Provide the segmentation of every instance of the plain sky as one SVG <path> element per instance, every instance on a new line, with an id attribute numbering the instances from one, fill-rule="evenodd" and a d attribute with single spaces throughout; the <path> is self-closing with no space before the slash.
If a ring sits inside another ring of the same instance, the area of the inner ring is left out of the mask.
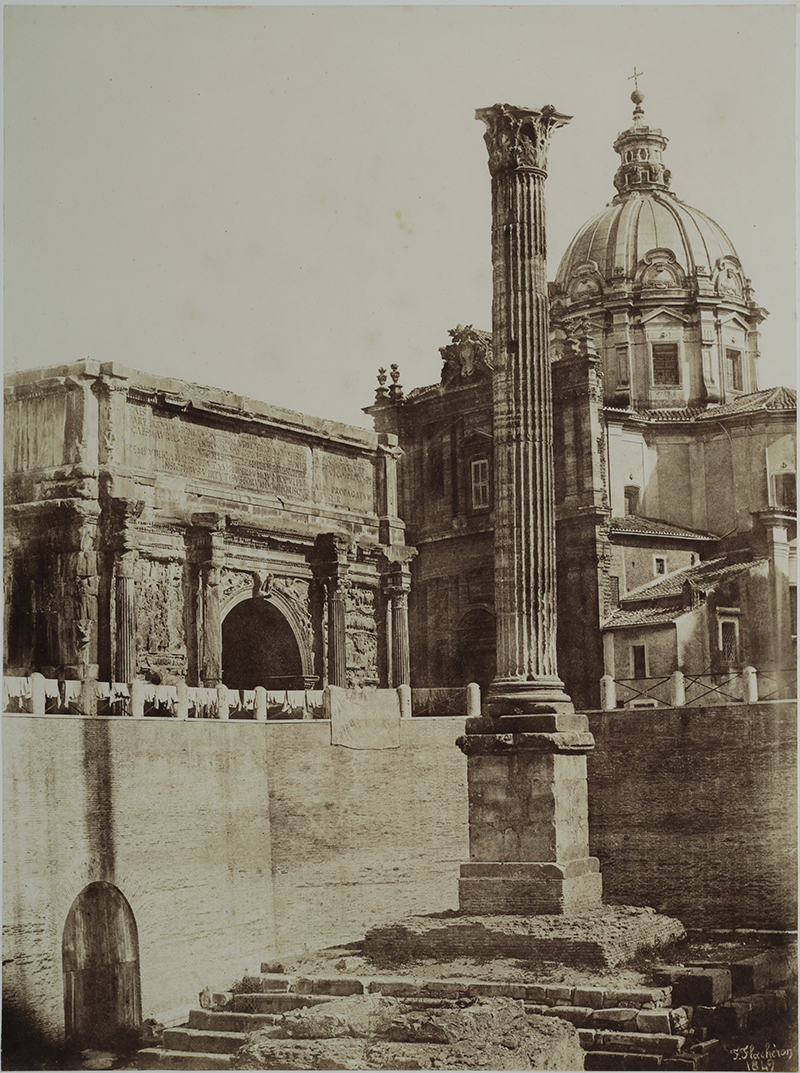
<path id="1" fill-rule="evenodd" d="M 676 196 L 714 218 L 729 235 L 769 317 L 762 331 L 761 386 L 795 382 L 795 13 L 793 5 L 724 6 L 304 7 L 30 6 L 5 7 L 5 361 L 8 370 L 94 359 L 219 387 L 302 412 L 370 426 L 360 408 L 372 402 L 377 367 L 398 363 L 405 389 L 438 381 L 448 330 L 460 322 L 491 329 L 490 200 L 486 150 L 474 110 L 500 101 L 537 108 L 548 103 L 575 118 L 552 137 L 547 188 L 549 279 L 574 232 L 612 199 L 617 158 L 611 143 L 631 121 L 632 70 L 638 66 L 647 122 L 671 139 L 665 154 Z"/>

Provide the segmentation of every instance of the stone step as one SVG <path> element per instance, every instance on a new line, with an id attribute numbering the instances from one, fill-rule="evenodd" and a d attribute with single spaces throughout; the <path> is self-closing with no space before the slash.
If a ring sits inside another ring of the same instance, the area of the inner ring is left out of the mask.
<path id="1" fill-rule="evenodd" d="M 233 995 L 228 1008 L 233 1012 L 267 1014 L 276 1014 L 299 1008 L 326 1003 L 334 1001 L 335 996 L 331 996 L 289 993 L 285 992 L 261 992 L 257 993 L 242 993 Z"/>
<path id="2" fill-rule="evenodd" d="M 275 1013 L 254 1013 L 219 1011 L 192 1009 L 189 1014 L 188 1027 L 192 1029 L 211 1031 L 249 1032 L 275 1025 L 283 1015 Z"/>
<path id="3" fill-rule="evenodd" d="M 587 1071 L 604 1070 L 621 1072 L 634 1071 L 657 1070 L 662 1068 L 663 1056 L 656 1054 L 635 1054 L 626 1052 L 600 1051 L 586 1052 L 584 1059 L 584 1068 Z"/>
<path id="4" fill-rule="evenodd" d="M 594 1051 L 657 1054 L 666 1057 L 673 1057 L 682 1052 L 686 1041 L 684 1036 L 651 1033 L 644 1033 L 583 1029 L 579 1029 L 579 1036 L 582 1048 L 588 1052 Z"/>
<path id="5" fill-rule="evenodd" d="M 138 1067 L 142 1069 L 187 1070 L 231 1070 L 230 1055 L 226 1054 L 168 1050 L 162 1047 L 143 1049 L 137 1052 L 137 1059 L 142 1064 Z"/>
<path id="6" fill-rule="evenodd" d="M 173 1051 L 196 1052 L 223 1054 L 231 1054 L 237 1051 L 244 1043 L 246 1039 L 246 1033 L 225 1031 L 208 1031 L 193 1029 L 186 1027 L 164 1029 L 162 1041 L 165 1049 Z"/>
<path id="7" fill-rule="evenodd" d="M 683 1070 L 690 1071 L 701 1071 L 710 1068 L 707 1056 L 684 1054 L 670 1058 L 657 1054 L 641 1054 L 626 1052 L 596 1051 L 586 1053 L 584 1067 L 585 1071 L 608 1070 L 617 1073 L 628 1073 L 628 1071 L 646 1071 L 650 1070 L 673 1071 Z"/>

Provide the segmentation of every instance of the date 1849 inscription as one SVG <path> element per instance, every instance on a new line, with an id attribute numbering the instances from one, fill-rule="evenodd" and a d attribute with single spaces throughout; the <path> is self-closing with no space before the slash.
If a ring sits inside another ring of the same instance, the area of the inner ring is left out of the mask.
<path id="1" fill-rule="evenodd" d="M 127 409 L 128 425 L 127 450 L 128 463 L 133 468 L 205 481 L 224 487 L 307 502 L 313 499 L 312 451 L 310 447 L 255 435 L 251 433 L 209 428 L 177 417 L 162 415 L 146 406 L 129 405 Z M 349 459 L 323 455 L 320 460 L 322 468 L 322 494 L 327 506 L 361 511 L 373 511 L 372 467 L 368 459 Z"/>

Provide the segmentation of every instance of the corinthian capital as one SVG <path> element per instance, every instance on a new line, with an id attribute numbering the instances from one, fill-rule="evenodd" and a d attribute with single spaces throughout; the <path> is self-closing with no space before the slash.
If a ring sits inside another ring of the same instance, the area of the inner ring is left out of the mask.
<path id="1" fill-rule="evenodd" d="M 489 153 L 489 168 L 492 175 L 505 171 L 520 168 L 534 168 L 546 173 L 547 155 L 552 130 L 567 124 L 572 117 L 557 113 L 553 106 L 547 105 L 540 110 L 530 109 L 504 104 L 497 104 L 491 107 L 476 110 L 476 119 L 483 121 L 488 127 L 484 137 Z"/>

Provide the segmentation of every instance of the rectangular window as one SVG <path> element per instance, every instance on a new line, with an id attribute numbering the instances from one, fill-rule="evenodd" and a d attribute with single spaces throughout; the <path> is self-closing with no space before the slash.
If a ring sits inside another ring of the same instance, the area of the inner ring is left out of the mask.
<path id="1" fill-rule="evenodd" d="M 471 462 L 472 488 L 472 509 L 488 508 L 489 504 L 489 464 L 488 459 L 482 459 Z"/>
<path id="2" fill-rule="evenodd" d="M 647 678 L 646 646 L 644 645 L 631 645 L 632 665 L 632 678 Z"/>
<path id="3" fill-rule="evenodd" d="M 629 486 L 624 489 L 625 507 L 625 515 L 634 515 L 638 514 L 639 508 L 639 488 L 635 486 Z"/>
<path id="4" fill-rule="evenodd" d="M 654 556 L 654 575 L 657 576 L 666 574 L 666 561 L 665 557 L 659 556 Z"/>
<path id="5" fill-rule="evenodd" d="M 741 350 L 726 348 L 726 372 L 727 386 L 732 389 L 737 390 L 742 390 L 743 385 L 742 376 Z"/>
<path id="6" fill-rule="evenodd" d="M 796 511 L 797 507 L 796 482 L 796 473 L 776 473 L 773 478 L 774 486 L 774 505 L 777 507 Z"/>
<path id="7" fill-rule="evenodd" d="M 674 386 L 680 385 L 678 343 L 652 343 L 653 385 Z"/>
<path id="8" fill-rule="evenodd" d="M 619 576 L 609 576 L 609 604 L 614 607 L 618 606 L 619 602 L 620 591 Z"/>
<path id="9" fill-rule="evenodd" d="M 720 622 L 720 646 L 723 660 L 727 665 L 739 663 L 738 623 L 734 620 L 724 620 Z"/>
<path id="10" fill-rule="evenodd" d="M 426 487 L 434 497 L 439 498 L 444 494 L 444 475 L 443 452 L 441 443 L 432 442 L 426 446 Z"/>

